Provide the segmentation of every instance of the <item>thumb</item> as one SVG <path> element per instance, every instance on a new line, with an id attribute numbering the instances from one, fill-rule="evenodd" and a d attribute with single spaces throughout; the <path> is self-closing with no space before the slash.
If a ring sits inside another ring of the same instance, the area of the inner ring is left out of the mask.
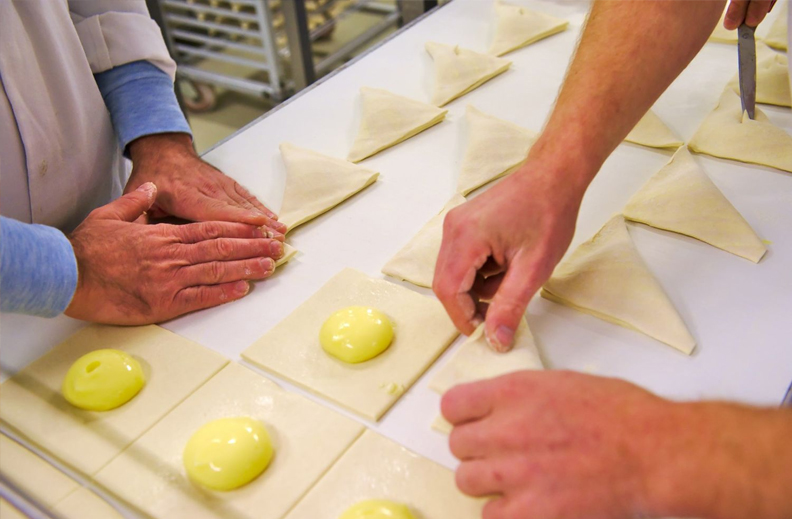
<path id="1" fill-rule="evenodd" d="M 122 220 L 128 222 L 133 222 L 142 216 L 154 203 L 156 199 L 157 189 L 153 183 L 148 182 L 143 184 L 131 192 L 126 194 L 114 201 L 94 211 L 93 216 L 102 219 Z"/>
<path id="2" fill-rule="evenodd" d="M 528 303 L 544 281 L 534 259 L 530 257 L 516 257 L 514 261 L 510 264 L 498 289 L 491 301 L 487 310 L 485 330 L 487 341 L 492 348 L 500 352 L 505 352 L 511 349 L 515 332 L 521 320 L 524 316 Z"/>

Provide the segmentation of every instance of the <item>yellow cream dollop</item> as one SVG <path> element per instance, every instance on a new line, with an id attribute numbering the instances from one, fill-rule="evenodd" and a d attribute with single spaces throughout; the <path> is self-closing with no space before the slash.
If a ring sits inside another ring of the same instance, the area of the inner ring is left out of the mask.
<path id="1" fill-rule="evenodd" d="M 245 485 L 257 477 L 268 467 L 274 452 L 270 437 L 265 427 L 260 421 L 247 417 L 235 417 L 215 420 L 204 425 L 194 433 L 187 443 L 183 455 L 183 463 L 189 478 L 196 483 L 214 490 L 228 491 Z"/>
<path id="2" fill-rule="evenodd" d="M 394 333 L 392 324 L 386 315 L 381 312 L 371 308 L 359 306 L 352 306 L 338 311 L 327 319 L 320 330 L 320 342 L 323 349 L 331 355 L 345 362 L 352 363 L 359 363 L 372 359 L 387 349 L 392 342 Z"/>
<path id="3" fill-rule="evenodd" d="M 373 499 L 360 502 L 347 509 L 338 519 L 415 519 L 414 515 L 409 511 L 408 507 L 402 504 L 387 500 Z"/>
<path id="4" fill-rule="evenodd" d="M 62 393 L 67 401 L 78 408 L 94 411 L 105 411 L 117 408 L 135 397 L 145 384 L 145 377 L 139 362 L 125 352 L 111 349 L 101 349 L 89 353 L 76 360 L 67 372 L 62 385 Z"/>

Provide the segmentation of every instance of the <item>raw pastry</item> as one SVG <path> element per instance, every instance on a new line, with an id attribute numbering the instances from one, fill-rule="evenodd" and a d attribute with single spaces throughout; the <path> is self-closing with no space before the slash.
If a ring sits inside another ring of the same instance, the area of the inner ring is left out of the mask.
<path id="1" fill-rule="evenodd" d="M 484 324 L 480 325 L 445 364 L 436 373 L 429 383 L 429 388 L 441 394 L 458 385 L 493 378 L 520 370 L 540 370 L 544 368 L 532 335 L 524 318 L 517 329 L 514 341 L 514 346 L 510 351 L 503 353 L 496 352 L 488 345 L 484 332 Z"/>
<path id="2" fill-rule="evenodd" d="M 737 30 L 727 30 L 724 26 L 724 21 L 726 13 L 725 9 L 708 40 L 710 42 L 733 44 L 737 44 L 738 38 Z"/>
<path id="3" fill-rule="evenodd" d="M 58 503 L 53 509 L 57 514 L 64 519 L 125 519 L 122 515 L 106 501 L 87 488 L 81 487 Z"/>
<path id="4" fill-rule="evenodd" d="M 79 331 L 5 382 L 0 390 L 0 418 L 25 440 L 58 458 L 67 465 L 87 475 L 93 475 L 226 364 L 227 360 L 220 355 L 158 326 L 122 327 L 91 325 Z M 80 410 L 67 403 L 60 392 L 63 378 L 74 361 L 90 351 L 108 347 L 127 352 L 143 365 L 147 383 L 137 396 L 126 404 L 110 411 L 96 412 Z"/>
<path id="5" fill-rule="evenodd" d="M 442 415 L 438 415 L 433 421 L 431 425 L 431 428 L 438 432 L 443 433 L 441 434 L 449 435 L 453 429 L 452 424 L 445 419 Z"/>
<path id="6" fill-rule="evenodd" d="M 787 37 L 788 25 L 788 17 L 789 1 L 782 1 L 778 7 L 778 12 L 779 11 L 764 40 L 769 46 L 779 50 L 786 51 L 788 50 L 788 41 Z"/>
<path id="7" fill-rule="evenodd" d="M 457 194 L 448 202 L 440 213 L 432 218 L 382 269 L 382 273 L 395 278 L 407 281 L 416 285 L 429 288 L 432 286 L 435 268 L 442 240 L 443 223 L 446 214 L 452 209 L 464 203 L 466 199 L 461 195 Z"/>
<path id="8" fill-rule="evenodd" d="M 276 261 L 275 266 L 276 268 L 281 266 L 287 263 L 293 259 L 296 255 L 298 251 L 293 247 L 287 243 L 284 243 L 284 253 L 282 257 Z"/>
<path id="9" fill-rule="evenodd" d="M 435 69 L 435 84 L 431 102 L 437 106 L 443 106 L 453 100 L 475 89 L 487 81 L 504 72 L 510 67 L 512 61 L 488 55 L 475 52 L 455 46 L 432 42 L 428 42 L 425 46 L 434 61 Z"/>
<path id="10" fill-rule="evenodd" d="M 788 107 L 792 106 L 792 97 L 790 90 L 788 59 L 786 55 L 772 50 L 762 42 L 756 41 L 757 61 L 756 92 L 756 102 L 766 104 Z M 728 85 L 739 95 L 739 80 L 736 73 L 734 77 Z"/>
<path id="11" fill-rule="evenodd" d="M 655 174 L 628 202 L 623 212 L 626 219 L 635 221 L 695 238 L 757 263 L 766 252 L 766 248 L 751 227 L 695 162 L 687 148 L 681 147 L 668 164 Z"/>
<path id="12" fill-rule="evenodd" d="M 437 107 L 394 94 L 385 90 L 363 87 L 361 91 L 362 103 L 362 113 L 359 131 L 348 157 L 349 161 L 358 162 L 383 150 L 399 143 L 441 122 L 445 117 L 447 110 L 442 110 Z"/>
<path id="13" fill-rule="evenodd" d="M 7 501 L 0 496 L 0 516 L 3 519 L 28 519 L 28 518 Z"/>
<path id="14" fill-rule="evenodd" d="M 619 215 L 610 220 L 594 237 L 580 246 L 561 262 L 541 291 L 543 297 L 599 318 L 643 333 L 688 354 L 694 350 L 695 342 L 675 308 L 634 247 L 623 217 Z"/>
<path id="15" fill-rule="evenodd" d="M 45 507 L 49 508 L 79 487 L 78 483 L 40 457 L 18 443 L 4 435 L 0 435 L 0 471 L 6 479 L 15 487 L 29 497 Z"/>
<path id="16" fill-rule="evenodd" d="M 566 29 L 568 25 L 568 21 L 520 6 L 508 4 L 501 2 L 496 2 L 495 6 L 497 19 L 497 24 L 494 39 L 489 50 L 490 54 L 500 56 L 517 49 L 528 45 Z"/>
<path id="17" fill-rule="evenodd" d="M 423 519 L 480 519 L 486 499 L 473 499 L 462 494 L 456 487 L 453 472 L 427 459 L 415 454 L 398 444 L 370 430 L 366 431 L 331 468 L 327 473 L 298 503 L 284 519 L 336 519 L 351 506 L 360 501 L 370 499 L 387 499 L 406 504 L 416 517 Z"/>
<path id="18" fill-rule="evenodd" d="M 285 192 L 279 217 L 279 221 L 288 226 L 289 231 L 302 224 L 331 209 L 356 193 L 367 187 L 377 180 L 379 173 L 340 159 L 327 156 L 283 142 L 280 148 L 287 172 Z"/>
<path id="19" fill-rule="evenodd" d="M 459 335 L 440 302 L 384 280 L 371 278 L 353 269 L 345 269 L 336 275 L 315 294 L 249 348 L 242 353 L 243 359 L 335 402 L 368 419 L 377 420 L 385 413 L 447 347 Z M 347 364 L 327 354 L 320 346 L 319 331 L 326 319 L 339 310 L 354 305 L 367 306 L 378 309 L 388 316 L 394 325 L 395 335 L 389 348 L 377 357 L 361 364 Z"/>
<path id="20" fill-rule="evenodd" d="M 673 133 L 653 111 L 649 110 L 640 120 L 629 134 L 625 137 L 625 141 L 649 147 L 655 148 L 676 149 L 685 143 Z"/>
<path id="21" fill-rule="evenodd" d="M 469 104 L 466 110 L 469 136 L 467 149 L 462 164 L 456 192 L 466 195 L 472 191 L 496 179 L 514 172 L 525 160 L 531 147 L 538 136 L 535 132 L 528 130 L 508 121 L 503 120 L 482 112 Z"/>
<path id="22" fill-rule="evenodd" d="M 347 449 L 362 432 L 363 427 L 352 420 L 296 394 L 284 391 L 273 382 L 233 362 L 206 383 L 97 474 L 96 482 L 149 517 L 174 519 L 217 518 L 252 519 L 280 519 Z M 191 483 L 187 477 L 182 461 L 182 453 L 191 435 L 207 422 L 230 416 L 248 416 L 265 424 L 274 444 L 275 455 L 266 471 L 246 486 L 226 492 L 208 490 Z"/>
<path id="23" fill-rule="evenodd" d="M 792 137 L 782 129 L 772 124 L 764 113 L 757 108 L 755 114 L 755 120 L 748 119 L 747 114 L 743 114 L 739 96 L 727 87 L 722 95 L 718 106 L 702 123 L 688 144 L 691 151 L 743 162 L 769 166 L 792 173 Z"/>

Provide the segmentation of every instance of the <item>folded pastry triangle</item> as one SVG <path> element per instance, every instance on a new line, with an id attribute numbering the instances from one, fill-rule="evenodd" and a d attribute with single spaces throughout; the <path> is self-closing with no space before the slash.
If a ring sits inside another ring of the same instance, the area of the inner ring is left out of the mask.
<path id="1" fill-rule="evenodd" d="M 348 157 L 350 162 L 358 162 L 383 150 L 399 143 L 442 121 L 447 112 L 434 106 L 394 94 L 385 90 L 363 87 L 361 91 L 362 103 L 362 115 L 359 131 Z"/>
<path id="2" fill-rule="evenodd" d="M 457 194 L 446 204 L 441 212 L 435 216 L 392 258 L 386 264 L 382 269 L 382 273 L 398 279 L 407 281 L 418 286 L 430 288 L 432 284 L 437 260 L 442 240 L 443 222 L 446 214 L 452 209 L 464 203 L 466 199 L 462 196 Z"/>
<path id="3" fill-rule="evenodd" d="M 510 174 L 524 162 L 538 134 L 512 123 L 484 113 L 469 104 L 465 112 L 468 125 L 468 145 L 462 163 L 456 192 L 466 195 L 472 191 L 496 179 Z"/>
<path id="4" fill-rule="evenodd" d="M 724 26 L 724 21 L 726 13 L 726 10 L 724 10 L 715 28 L 711 34 L 708 40 L 710 42 L 733 44 L 738 43 L 738 37 L 737 30 L 727 30 Z"/>
<path id="5" fill-rule="evenodd" d="M 739 96 L 727 87 L 723 93 L 716 109 L 707 116 L 691 139 L 688 145 L 691 151 L 728 159 L 772 167 L 792 173 L 792 137 L 782 129 L 772 124 L 764 113 L 757 108 L 755 112 L 755 120 L 750 119 L 743 113 Z"/>
<path id="6" fill-rule="evenodd" d="M 495 3 L 497 22 L 494 39 L 489 50 L 489 54 L 501 56 L 514 50 L 528 45 L 566 29 L 568 25 L 568 21 L 540 12 L 528 9 L 524 7 L 500 2 Z"/>
<path id="7" fill-rule="evenodd" d="M 288 243 L 284 243 L 284 253 L 282 257 L 275 262 L 275 268 L 279 267 L 287 263 L 293 259 L 297 255 L 298 251 Z"/>
<path id="8" fill-rule="evenodd" d="M 425 46 L 434 62 L 435 70 L 435 82 L 432 103 L 437 106 L 443 106 L 453 100 L 473 90 L 494 77 L 506 71 L 511 66 L 511 61 L 486 54 L 482 54 L 455 46 L 432 42 L 427 42 Z"/>
<path id="9" fill-rule="evenodd" d="M 640 120 L 629 134 L 625 137 L 625 141 L 653 148 L 676 149 L 683 145 L 683 141 L 673 133 L 653 111 L 649 110 Z"/>
<path id="10" fill-rule="evenodd" d="M 780 2 L 779 11 L 774 22 L 771 26 L 764 40 L 767 45 L 776 49 L 784 51 L 788 51 L 788 41 L 787 37 L 788 25 L 788 16 L 789 2 L 785 0 L 784 2 Z"/>
<path id="11" fill-rule="evenodd" d="M 755 262 L 759 262 L 766 251 L 766 247 L 747 222 L 703 171 L 698 166 L 685 146 L 678 150 L 669 163 L 656 173 L 628 202 L 623 211 L 624 218 L 654 227 L 686 235 Z"/>
<path id="12" fill-rule="evenodd" d="M 768 104 L 788 107 L 792 106 L 792 96 L 790 92 L 790 84 L 788 59 L 785 54 L 774 51 L 762 42 L 756 41 L 757 61 L 756 90 L 756 103 Z M 739 95 L 739 80 L 736 73 L 728 85 Z"/>
<path id="13" fill-rule="evenodd" d="M 279 217 L 279 221 L 287 225 L 289 231 L 329 210 L 376 181 L 379 173 L 346 161 L 324 155 L 286 143 L 281 143 L 280 148 L 287 172 L 286 187 Z"/>
<path id="14" fill-rule="evenodd" d="M 561 262 L 541 291 L 542 296 L 552 301 L 566 305 L 599 318 L 643 333 L 687 354 L 693 351 L 695 342 L 682 319 L 660 285 L 641 258 L 632 242 L 624 218 L 620 215 L 610 220 L 594 237 L 580 246 Z"/>

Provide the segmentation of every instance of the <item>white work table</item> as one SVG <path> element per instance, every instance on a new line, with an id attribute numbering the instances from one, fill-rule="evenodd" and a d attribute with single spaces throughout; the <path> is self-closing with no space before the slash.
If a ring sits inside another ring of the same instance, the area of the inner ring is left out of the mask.
<path id="1" fill-rule="evenodd" d="M 699 344 L 689 357 L 639 333 L 610 324 L 536 297 L 530 304 L 527 319 L 548 366 L 628 379 L 663 396 L 678 399 L 728 399 L 754 404 L 779 405 L 792 379 L 792 174 L 696 154 L 696 160 L 763 239 L 771 241 L 767 255 L 758 265 L 689 238 L 636 225 L 629 228 L 639 252 L 670 296 Z M 338 207 L 290 233 L 288 239 L 301 253 L 241 301 L 175 319 L 162 326 L 240 362 L 240 353 L 319 289 L 328 279 L 347 266 L 381 278 L 380 269 L 453 195 L 466 141 L 465 107 L 469 102 L 484 112 L 539 131 L 553 103 L 587 11 L 586 2 L 522 1 L 525 5 L 571 20 L 569 30 L 508 55 L 512 69 L 450 105 L 446 121 L 361 163 L 381 173 L 380 181 Z M 485 52 L 495 24 L 491 0 L 456 0 L 401 33 L 344 70 L 258 120 L 204 156 L 207 160 L 240 182 L 276 211 L 280 205 L 286 177 L 277 146 L 284 141 L 343 159 L 358 131 L 360 86 L 378 87 L 428 103 L 433 81 L 433 65 L 423 45 L 431 40 Z M 709 43 L 653 109 L 684 141 L 689 139 L 705 116 L 713 109 L 724 87 L 737 70 L 737 46 Z M 645 181 L 669 160 L 671 153 L 623 143 L 609 159 L 585 196 L 572 249 L 595 233 Z M 439 397 L 426 388 L 432 369 L 409 390 L 380 423 L 366 425 L 451 468 L 455 465 L 445 437 L 428 428 L 438 412 Z M 3 375 L 13 373 L 83 325 L 64 317 L 52 320 L 2 315 Z M 792 110 L 760 106 L 772 121 L 792 133 Z M 434 366 L 445 363 L 452 347 Z M 402 283 L 429 296 L 432 292 Z M 307 397 L 338 409 L 319 397 Z"/>

